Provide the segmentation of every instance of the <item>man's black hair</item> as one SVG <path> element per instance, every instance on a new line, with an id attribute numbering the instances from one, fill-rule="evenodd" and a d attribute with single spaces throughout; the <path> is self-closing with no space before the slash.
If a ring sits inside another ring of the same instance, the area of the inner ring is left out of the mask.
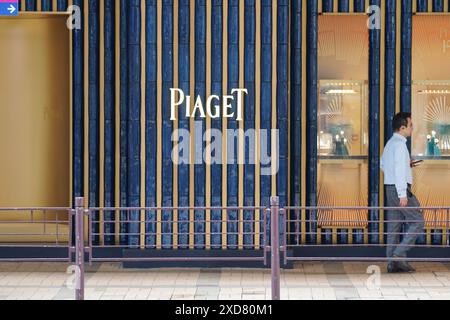
<path id="1" fill-rule="evenodd" d="M 395 132 L 399 131 L 402 126 L 403 126 L 407 127 L 408 123 L 408 119 L 412 118 L 411 113 L 405 112 L 400 112 L 394 116 L 392 123 L 393 129 Z"/>

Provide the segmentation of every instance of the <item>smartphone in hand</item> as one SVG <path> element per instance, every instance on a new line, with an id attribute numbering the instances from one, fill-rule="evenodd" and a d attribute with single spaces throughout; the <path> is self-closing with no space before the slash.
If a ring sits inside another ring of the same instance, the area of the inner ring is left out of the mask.
<path id="1" fill-rule="evenodd" d="M 418 167 L 422 162 L 423 164 L 423 160 L 415 160 L 411 161 L 411 168 L 413 168 Z"/>

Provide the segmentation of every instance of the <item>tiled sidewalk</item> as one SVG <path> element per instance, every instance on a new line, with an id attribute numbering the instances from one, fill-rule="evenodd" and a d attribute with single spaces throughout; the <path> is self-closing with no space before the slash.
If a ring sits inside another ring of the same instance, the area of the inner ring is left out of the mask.
<path id="1" fill-rule="evenodd" d="M 250 269 L 181 269 L 138 270 L 122 269 L 120 264 L 98 264 L 87 268 L 86 281 L 86 299 L 143 299 L 156 300 L 160 299 L 187 300 L 262 300 L 271 298 L 271 279 L 270 270 Z M 282 271 L 281 294 L 283 300 L 344 299 L 441 299 L 450 300 L 450 264 L 432 263 L 413 263 L 418 272 L 414 274 L 385 274 L 385 264 L 380 264 L 381 273 L 379 277 L 367 272 L 369 265 L 365 263 L 297 263 L 294 270 Z M 0 263 L 0 300 L 21 299 L 74 299 L 74 291 L 66 285 L 70 280 L 70 275 L 66 273 L 68 265 L 47 263 Z"/>

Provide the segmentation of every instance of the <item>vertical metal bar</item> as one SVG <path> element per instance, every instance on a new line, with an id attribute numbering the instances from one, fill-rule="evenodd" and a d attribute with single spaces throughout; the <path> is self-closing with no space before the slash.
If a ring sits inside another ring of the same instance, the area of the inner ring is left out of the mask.
<path id="1" fill-rule="evenodd" d="M 270 204 L 271 202 L 271 262 L 272 284 L 272 300 L 280 300 L 280 250 L 279 239 L 280 235 L 279 224 L 279 197 L 271 197 Z"/>
<path id="2" fill-rule="evenodd" d="M 92 215 L 92 211 L 88 211 L 88 243 L 89 249 L 88 250 L 89 256 L 89 264 L 91 267 L 92 263 L 93 238 L 92 234 L 93 232 L 92 223 L 93 225 Z M 99 215 L 101 212 L 101 208 L 99 211 Z M 129 221 L 129 217 L 127 217 L 127 221 Z"/>
<path id="3" fill-rule="evenodd" d="M 295 220 L 296 218 L 295 225 L 295 239 L 296 245 L 299 245 L 300 243 L 300 220 L 299 222 L 300 216 L 300 210 L 295 210 Z"/>
<path id="4" fill-rule="evenodd" d="M 449 243 L 449 222 L 448 220 L 450 219 L 449 212 L 450 212 L 448 208 L 447 210 L 447 214 L 445 216 L 445 226 L 446 224 L 445 231 L 446 235 L 447 233 L 447 237 L 446 241 L 447 240 L 445 244 L 448 245 Z"/>
<path id="5" fill-rule="evenodd" d="M 43 212 L 44 220 L 44 236 L 46 233 L 46 220 L 47 222 L 46 215 L 46 211 L 44 208 Z"/>
<path id="6" fill-rule="evenodd" d="M 267 212 L 269 211 L 267 208 L 263 210 L 263 244 L 264 260 L 264 264 L 266 267 L 267 263 L 267 247 L 268 249 L 267 242 Z"/>
<path id="7" fill-rule="evenodd" d="M 280 211 L 282 218 L 282 236 L 283 256 L 283 263 L 285 267 L 287 264 L 287 221 L 287 214 L 285 209 L 283 209 Z"/>
<path id="8" fill-rule="evenodd" d="M 76 206 L 75 229 L 76 234 L 75 249 L 76 247 L 75 262 L 77 267 L 76 278 L 76 300 L 84 300 L 84 198 L 76 198 L 75 201 Z"/>
<path id="9" fill-rule="evenodd" d="M 72 261 L 72 230 L 73 224 L 72 220 L 75 214 L 75 210 L 69 209 L 68 212 L 69 216 L 69 220 L 68 239 L 68 263 L 71 263 Z"/>
<path id="10" fill-rule="evenodd" d="M 56 245 L 59 245 L 59 212 L 56 212 Z"/>

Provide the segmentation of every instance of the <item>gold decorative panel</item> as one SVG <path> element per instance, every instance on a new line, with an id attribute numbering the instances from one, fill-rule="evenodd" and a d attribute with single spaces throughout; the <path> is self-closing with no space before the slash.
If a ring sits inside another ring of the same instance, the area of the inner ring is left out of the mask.
<path id="1" fill-rule="evenodd" d="M 21 14 L 18 18 L 0 18 L 0 87 L 2 92 L 0 96 L 0 207 L 70 207 L 70 149 L 71 145 L 70 132 L 70 85 L 71 81 L 70 70 L 70 31 L 66 28 L 66 15 Z M 0 233 L 12 229 L 17 232 L 34 230 L 39 233 L 45 228 L 38 222 L 44 218 L 42 211 L 35 213 L 33 226 L 27 225 L 0 224 Z M 30 215 L 9 212 L 0 214 L 0 221 L 11 220 L 17 221 L 30 220 Z M 46 220 L 56 219 L 56 214 L 47 213 Z M 67 219 L 67 215 L 58 214 L 60 220 Z M 47 225 L 47 232 L 56 227 Z M 33 240 L 40 240 L 36 235 Z"/>

